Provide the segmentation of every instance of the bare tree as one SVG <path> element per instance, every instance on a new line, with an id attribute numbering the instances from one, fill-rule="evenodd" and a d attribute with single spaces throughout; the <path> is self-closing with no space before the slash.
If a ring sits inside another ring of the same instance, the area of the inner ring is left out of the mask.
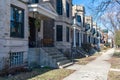
<path id="1" fill-rule="evenodd" d="M 104 27 L 105 27 L 114 34 L 115 31 L 120 30 L 120 24 L 118 16 L 119 15 L 115 12 L 111 12 L 107 13 L 104 15 L 100 17 L 101 22 Z"/>
<path id="2" fill-rule="evenodd" d="M 92 2 L 92 7 L 90 4 L 89 8 L 92 9 L 94 17 L 94 19 L 95 19 L 101 22 L 103 26 L 107 28 L 107 29 L 113 33 L 115 32 L 113 31 L 120 30 L 120 0 L 92 0 L 91 4 Z"/>

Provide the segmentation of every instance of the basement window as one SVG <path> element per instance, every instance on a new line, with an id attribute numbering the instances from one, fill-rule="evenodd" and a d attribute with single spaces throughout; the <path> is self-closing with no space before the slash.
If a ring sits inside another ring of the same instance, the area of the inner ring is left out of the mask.
<path id="1" fill-rule="evenodd" d="M 10 54 L 10 65 L 11 67 L 15 67 L 19 66 L 23 64 L 23 53 L 25 52 L 13 52 L 11 53 Z"/>

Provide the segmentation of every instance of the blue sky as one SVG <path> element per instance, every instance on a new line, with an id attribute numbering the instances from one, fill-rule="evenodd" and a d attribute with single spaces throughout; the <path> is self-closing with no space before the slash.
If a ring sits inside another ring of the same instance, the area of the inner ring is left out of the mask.
<path id="1" fill-rule="evenodd" d="M 88 7 L 90 6 L 97 6 L 98 3 L 99 5 L 99 1 L 94 3 L 94 5 L 93 5 L 92 0 L 73 0 L 72 4 L 73 2 L 73 5 L 77 4 L 75 5 L 81 5 L 85 7 L 85 10 L 86 14 L 84 15 L 90 16 L 94 16 L 93 11 Z M 102 24 L 97 24 L 100 25 Z M 102 28 L 103 28 L 103 27 L 102 26 Z"/>
<path id="2" fill-rule="evenodd" d="M 85 7 L 86 15 L 91 15 L 91 11 L 88 7 L 90 4 L 91 0 L 73 0 L 73 5 L 78 4 L 76 5 L 81 5 Z"/>

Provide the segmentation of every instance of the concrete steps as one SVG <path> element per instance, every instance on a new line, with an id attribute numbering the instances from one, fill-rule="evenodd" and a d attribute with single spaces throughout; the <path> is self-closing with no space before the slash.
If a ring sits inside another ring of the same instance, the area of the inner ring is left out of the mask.
<path id="1" fill-rule="evenodd" d="M 59 68 L 65 68 L 71 65 L 73 65 L 73 62 L 72 62 L 59 66 Z"/>
<path id="2" fill-rule="evenodd" d="M 89 56 L 88 55 L 88 53 L 81 48 L 77 48 L 77 51 L 85 57 Z"/>
<path id="3" fill-rule="evenodd" d="M 71 61 L 67 59 L 64 55 L 64 54 L 61 53 L 57 48 L 53 47 L 44 47 L 42 48 L 48 55 L 49 56 L 53 59 L 51 60 L 54 60 L 57 66 L 55 67 L 59 68 L 62 68 L 72 65 Z"/>

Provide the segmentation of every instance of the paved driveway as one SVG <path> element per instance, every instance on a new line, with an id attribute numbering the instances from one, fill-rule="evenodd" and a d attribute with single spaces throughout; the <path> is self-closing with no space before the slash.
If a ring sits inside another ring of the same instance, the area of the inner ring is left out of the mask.
<path id="1" fill-rule="evenodd" d="M 70 66 L 75 69 L 76 68 L 77 68 L 75 72 L 69 76 L 62 80 L 107 80 L 107 76 L 110 69 L 110 65 L 111 67 L 110 63 L 107 62 L 107 60 L 109 60 L 114 52 L 114 49 L 112 49 L 108 50 L 108 51 L 104 53 L 99 57 L 95 60 L 86 65 L 81 67 L 82 66 L 77 65 L 79 66 L 76 65 Z"/>

